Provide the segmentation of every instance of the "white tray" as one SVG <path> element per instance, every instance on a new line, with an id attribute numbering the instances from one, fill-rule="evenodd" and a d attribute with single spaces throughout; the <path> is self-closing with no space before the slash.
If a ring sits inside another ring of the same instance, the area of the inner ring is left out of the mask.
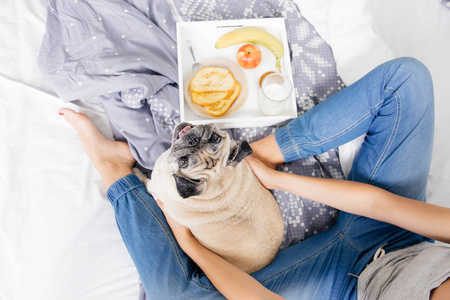
<path id="1" fill-rule="evenodd" d="M 185 22 L 177 23 L 178 66 L 180 90 L 180 116 L 182 122 L 189 122 L 195 125 L 209 123 L 214 123 L 220 128 L 234 128 L 260 126 L 269 126 L 283 123 L 297 116 L 297 109 L 294 92 L 292 93 L 286 108 L 279 116 L 266 116 L 259 111 L 257 103 L 259 91 L 259 80 L 262 74 L 269 71 L 276 71 L 275 64 L 276 58 L 265 46 L 259 46 L 262 53 L 263 59 L 259 66 L 254 69 L 243 69 L 236 63 L 236 51 L 244 44 L 239 44 L 223 49 L 215 49 L 215 42 L 224 34 L 240 27 L 245 26 L 258 27 L 267 31 L 279 39 L 284 47 L 284 54 L 281 60 L 281 72 L 287 76 L 293 82 L 286 31 L 284 18 L 264 18 L 260 19 L 228 20 L 220 21 Z M 186 44 L 187 40 L 191 41 L 196 59 L 200 62 L 214 60 L 226 60 L 241 68 L 247 80 L 248 88 L 247 99 L 240 109 L 233 113 L 220 117 L 208 117 L 202 116 L 195 112 L 185 100 L 186 78 L 190 75 L 193 59 Z"/>

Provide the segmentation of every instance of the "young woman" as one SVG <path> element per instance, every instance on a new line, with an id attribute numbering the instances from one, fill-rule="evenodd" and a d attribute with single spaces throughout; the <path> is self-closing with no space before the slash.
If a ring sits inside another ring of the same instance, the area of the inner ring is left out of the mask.
<path id="1" fill-rule="evenodd" d="M 289 299 L 366 299 L 443 299 L 450 294 L 450 248 L 433 246 L 431 238 L 450 243 L 450 209 L 424 203 L 432 149 L 434 120 L 433 91 L 430 74 L 420 62 L 410 58 L 401 58 L 381 65 L 354 84 L 336 94 L 265 139 L 252 144 L 254 154 L 246 160 L 266 188 L 283 190 L 341 209 L 340 215 L 332 228 L 279 252 L 272 264 L 250 276 L 231 265 L 199 244 L 187 229 L 166 218 L 158 205 L 131 171 L 134 161 L 126 144 L 107 140 L 94 126 L 87 117 L 67 109 L 60 110 L 68 122 L 78 131 L 85 150 L 95 165 L 108 189 L 107 195 L 115 210 L 118 227 L 138 270 L 146 292 L 150 299 L 275 299 L 283 297 Z M 276 171 L 275 167 L 280 163 L 319 154 L 354 139 L 365 133 L 366 138 L 354 162 L 347 181 L 305 177 Z"/>

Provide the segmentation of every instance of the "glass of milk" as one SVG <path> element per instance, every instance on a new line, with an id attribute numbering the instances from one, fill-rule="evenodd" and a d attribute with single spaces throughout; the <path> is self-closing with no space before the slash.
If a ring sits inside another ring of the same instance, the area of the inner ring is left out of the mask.
<path id="1" fill-rule="evenodd" d="M 261 87 L 260 94 L 258 100 L 258 105 L 259 109 L 263 114 L 268 115 L 280 115 L 285 109 L 287 100 L 291 95 L 293 88 L 291 81 L 287 77 L 280 73 L 272 73 L 265 77 L 261 83 Z"/>

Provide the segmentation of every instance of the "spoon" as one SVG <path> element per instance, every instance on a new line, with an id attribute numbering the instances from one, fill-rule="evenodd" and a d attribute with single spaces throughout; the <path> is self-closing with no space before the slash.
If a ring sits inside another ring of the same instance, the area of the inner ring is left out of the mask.
<path id="1" fill-rule="evenodd" d="M 192 45 L 190 40 L 188 40 L 187 39 L 186 44 L 190 51 L 194 61 L 194 64 L 192 66 L 192 72 L 194 76 L 203 66 L 201 63 L 197 62 L 193 51 Z"/>

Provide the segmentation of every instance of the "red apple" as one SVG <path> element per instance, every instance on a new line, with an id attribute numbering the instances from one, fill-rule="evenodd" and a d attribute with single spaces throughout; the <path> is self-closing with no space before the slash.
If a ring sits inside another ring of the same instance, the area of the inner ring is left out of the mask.
<path id="1" fill-rule="evenodd" d="M 242 67 L 246 69 L 252 69 L 257 67 L 260 63 L 262 59 L 262 54 L 258 46 L 254 44 L 246 44 L 242 46 L 241 46 L 238 51 L 236 55 L 236 57 L 238 64 Z"/>

